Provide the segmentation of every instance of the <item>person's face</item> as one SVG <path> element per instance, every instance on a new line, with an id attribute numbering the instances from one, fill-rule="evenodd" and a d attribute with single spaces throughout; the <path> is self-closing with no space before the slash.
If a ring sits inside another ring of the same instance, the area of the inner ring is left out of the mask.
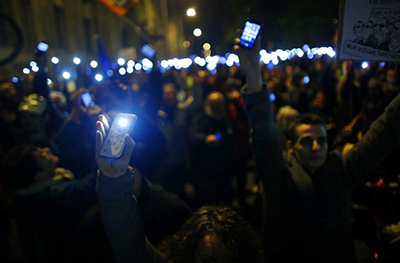
<path id="1" fill-rule="evenodd" d="M 233 254 L 226 246 L 226 245 L 222 243 L 219 237 L 213 232 L 207 232 L 200 240 L 196 249 L 194 259 L 194 263 L 220 263 L 231 262 L 230 259 Z"/>
<path id="2" fill-rule="evenodd" d="M 363 29 L 362 34 L 363 32 L 363 37 L 364 39 L 368 39 L 368 38 L 371 34 L 373 31 L 373 24 L 371 22 L 367 22 L 364 26 Z"/>
<path id="3" fill-rule="evenodd" d="M 327 138 L 327 134 L 326 129 L 321 125 L 317 125 L 301 124 L 296 127 L 297 140 L 295 143 L 289 142 L 289 152 L 295 155 L 300 164 L 304 167 L 311 172 L 313 172 L 324 164 L 326 159 L 328 149 Z"/>
<path id="4" fill-rule="evenodd" d="M 53 170 L 57 167 L 59 160 L 59 158 L 51 153 L 49 148 L 45 147 L 47 148 L 38 148 L 34 153 L 34 155 L 38 163 L 39 167 L 40 167 L 44 170 L 52 171 Z"/>
<path id="5" fill-rule="evenodd" d="M 361 23 L 356 23 L 358 24 L 354 25 L 353 30 L 354 34 L 358 37 L 360 37 L 362 33 L 363 29 L 363 24 Z"/>
<path id="6" fill-rule="evenodd" d="M 385 40 L 386 38 L 386 34 L 388 33 L 387 22 L 385 19 L 381 19 L 377 21 L 376 22 L 374 26 L 374 30 L 373 32 L 376 37 L 378 40 L 378 42 L 381 42 Z"/>
<path id="7" fill-rule="evenodd" d="M 393 23 L 393 27 L 392 31 L 393 33 L 391 37 L 391 44 L 400 45 L 400 21 L 397 21 Z"/>

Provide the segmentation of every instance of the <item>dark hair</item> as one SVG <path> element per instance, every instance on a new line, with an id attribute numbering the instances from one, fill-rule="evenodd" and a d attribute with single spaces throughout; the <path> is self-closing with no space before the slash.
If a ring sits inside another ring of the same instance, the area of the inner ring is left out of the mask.
<path id="1" fill-rule="evenodd" d="M 263 262 L 264 259 L 260 241 L 252 227 L 236 212 L 230 208 L 226 207 L 204 206 L 191 216 L 173 236 L 162 242 L 159 248 L 160 252 L 164 254 L 169 262 L 176 263 L 193 262 L 196 249 L 201 238 L 208 232 L 212 232 L 216 234 L 221 241 L 233 254 L 229 262 Z"/>
<path id="2" fill-rule="evenodd" d="M 293 143 L 297 141 L 296 127 L 302 124 L 316 125 L 320 125 L 324 127 L 325 127 L 325 123 L 323 119 L 318 115 L 311 113 L 306 113 L 298 116 L 291 124 L 288 130 L 286 135 L 288 139 L 292 141 Z"/>
<path id="3" fill-rule="evenodd" d="M 1 178 L 8 192 L 11 193 L 19 189 L 24 188 L 28 186 L 34 182 L 34 176 L 40 171 L 40 167 L 38 165 L 37 160 L 34 155 L 34 153 L 38 149 L 33 145 L 28 144 L 24 144 L 15 147 L 11 149 L 5 158 L 3 164 L 2 174 Z"/>

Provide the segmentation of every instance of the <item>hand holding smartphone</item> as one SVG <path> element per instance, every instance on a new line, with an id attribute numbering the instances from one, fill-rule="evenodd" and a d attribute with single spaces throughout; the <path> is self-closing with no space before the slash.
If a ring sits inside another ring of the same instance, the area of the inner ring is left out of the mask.
<path id="1" fill-rule="evenodd" d="M 254 47 L 256 39 L 257 39 L 261 32 L 262 26 L 263 25 L 251 19 L 248 19 L 245 23 L 240 39 L 239 45 L 245 48 L 249 48 L 250 49 Z"/>
<path id="2" fill-rule="evenodd" d="M 83 94 L 82 92 L 81 99 L 82 105 L 86 108 L 88 108 L 90 106 L 96 105 L 95 104 L 91 96 L 88 92 L 84 92 Z"/>

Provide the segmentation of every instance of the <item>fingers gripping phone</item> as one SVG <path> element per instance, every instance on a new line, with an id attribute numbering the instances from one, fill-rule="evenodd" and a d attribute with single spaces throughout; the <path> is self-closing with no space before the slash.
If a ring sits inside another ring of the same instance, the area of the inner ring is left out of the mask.
<path id="1" fill-rule="evenodd" d="M 86 92 L 82 94 L 81 97 L 82 102 L 83 106 L 87 108 L 87 107 L 92 106 L 95 104 L 91 96 L 88 92 Z"/>
<path id="2" fill-rule="evenodd" d="M 248 19 L 245 23 L 240 39 L 240 43 L 239 44 L 243 47 L 248 48 L 250 49 L 254 47 L 255 43 L 255 42 L 257 38 L 261 32 L 262 26 L 263 25 L 251 19 Z"/>
<path id="3" fill-rule="evenodd" d="M 101 156 L 111 158 L 118 158 L 121 156 L 125 146 L 125 136 L 130 133 L 137 119 L 137 116 L 133 114 L 129 114 L 120 113 L 116 117 L 104 141 L 100 154 Z"/>

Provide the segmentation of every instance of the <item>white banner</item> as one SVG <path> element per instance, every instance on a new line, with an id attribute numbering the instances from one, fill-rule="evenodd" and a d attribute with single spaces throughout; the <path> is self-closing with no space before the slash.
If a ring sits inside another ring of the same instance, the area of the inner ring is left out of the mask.
<path id="1" fill-rule="evenodd" d="M 349 60 L 386 61 L 400 61 L 400 0 L 342 0 L 341 5 L 341 13 L 339 29 L 339 39 L 337 55 L 338 59 Z"/>

